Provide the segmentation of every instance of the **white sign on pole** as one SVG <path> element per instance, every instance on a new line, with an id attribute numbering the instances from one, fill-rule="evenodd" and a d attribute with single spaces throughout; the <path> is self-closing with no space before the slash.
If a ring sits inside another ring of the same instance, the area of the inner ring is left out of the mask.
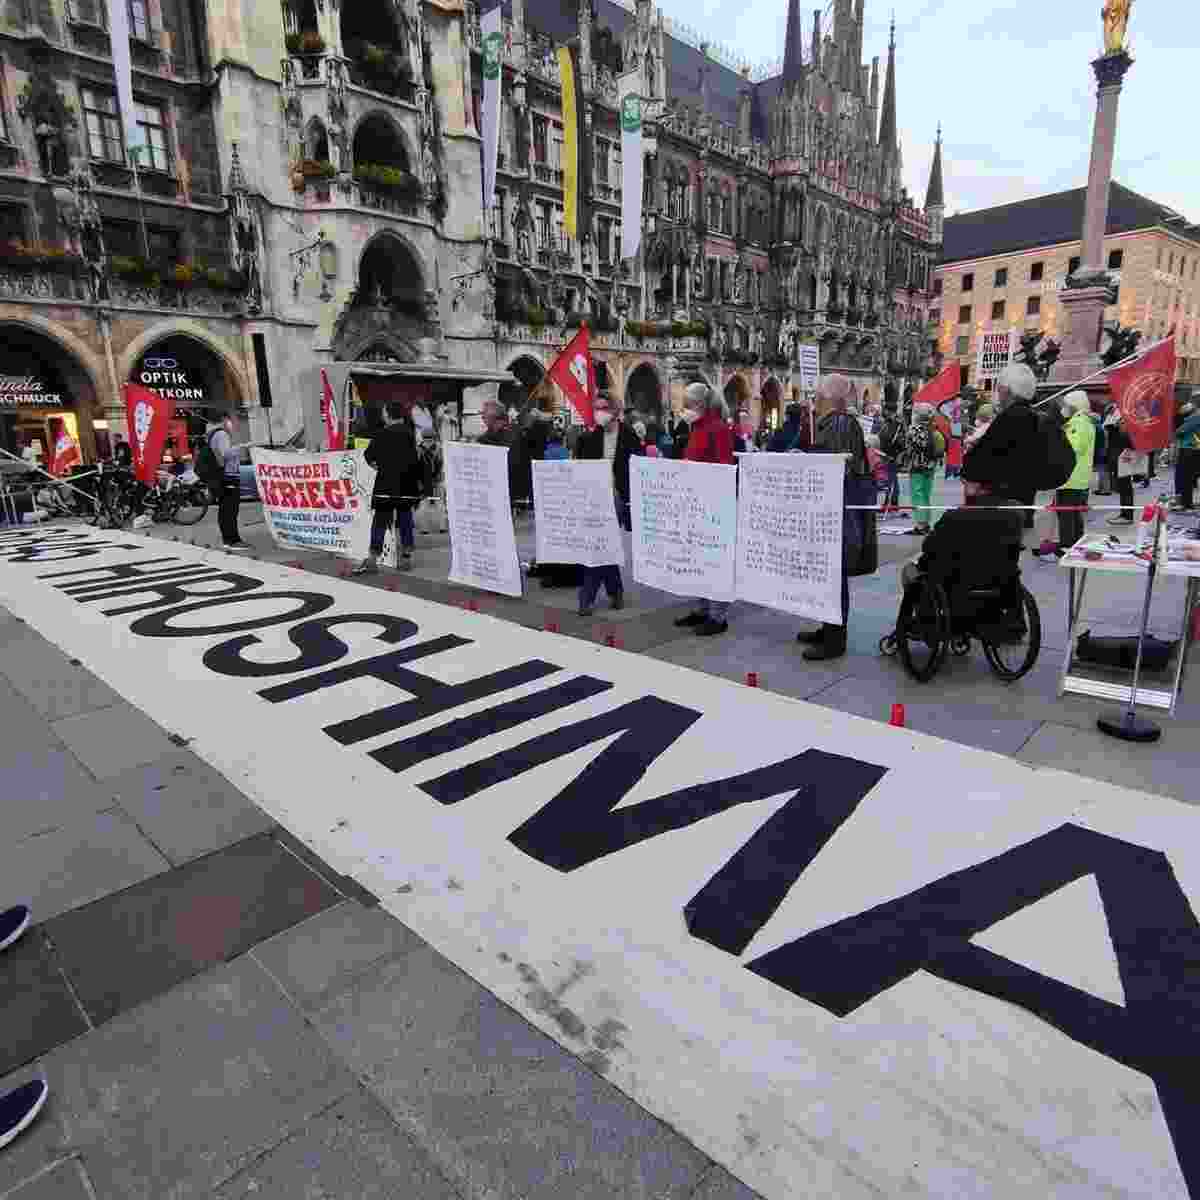
<path id="1" fill-rule="evenodd" d="M 624 565 L 625 557 L 620 528 L 617 521 L 610 462 L 602 460 L 536 461 L 532 463 L 534 504 L 536 520 L 536 558 L 539 563 L 578 564 L 589 567 Z"/>
<path id="2" fill-rule="evenodd" d="M 799 366 L 801 381 L 801 390 L 806 393 L 814 393 L 818 385 L 820 370 L 820 352 L 818 344 L 800 344 L 799 349 Z"/>
<path id="3" fill-rule="evenodd" d="M 840 588 L 841 583 L 844 459 L 841 455 L 799 455 L 787 453 L 763 453 L 741 457 L 738 508 L 737 562 L 737 598 L 829 624 L 843 624 Z"/>
<path id="4" fill-rule="evenodd" d="M 517 553 L 509 488 L 508 447 L 455 442 L 444 447 L 447 508 L 451 542 L 451 565 L 448 580 L 516 597 L 522 596 L 522 577 Z"/>
<path id="5" fill-rule="evenodd" d="M 633 531 L 633 574 L 636 581 L 676 595 L 723 601 L 735 598 L 736 492 L 737 468 L 730 465 L 692 462 L 635 456 L 631 460 L 631 512 Z"/>
<path id="6" fill-rule="evenodd" d="M 998 332 L 986 332 L 981 335 L 978 348 L 975 377 L 976 381 L 996 377 L 1012 360 L 1017 344 L 1017 335 L 1015 330 Z"/>
<path id="7" fill-rule="evenodd" d="M 252 448 L 251 456 L 265 521 L 275 543 L 281 548 L 324 551 L 342 557 L 361 559 L 368 553 L 372 518 L 371 500 L 376 472 L 366 463 L 361 450 L 302 454 L 288 453 Z M 395 535 L 394 524 L 385 535 L 383 561 L 390 559 Z"/>

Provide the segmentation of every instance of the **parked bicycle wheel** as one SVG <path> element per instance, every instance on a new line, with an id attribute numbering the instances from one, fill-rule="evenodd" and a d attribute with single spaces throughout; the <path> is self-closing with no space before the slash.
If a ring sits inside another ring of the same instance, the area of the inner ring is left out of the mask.
<path id="1" fill-rule="evenodd" d="M 199 483 L 188 485 L 180 485 L 175 491 L 172 519 L 176 524 L 188 526 L 196 524 L 203 519 L 209 509 L 210 495 L 207 485 Z"/>

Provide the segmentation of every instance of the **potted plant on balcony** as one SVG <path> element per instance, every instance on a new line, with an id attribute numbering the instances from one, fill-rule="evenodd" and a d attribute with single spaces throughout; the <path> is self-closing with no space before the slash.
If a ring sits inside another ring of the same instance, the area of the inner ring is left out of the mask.
<path id="1" fill-rule="evenodd" d="M 369 42 L 361 42 L 349 51 L 355 72 L 361 85 L 386 94 L 394 94 L 400 82 L 407 74 L 407 64 L 404 58 L 392 48 Z"/>

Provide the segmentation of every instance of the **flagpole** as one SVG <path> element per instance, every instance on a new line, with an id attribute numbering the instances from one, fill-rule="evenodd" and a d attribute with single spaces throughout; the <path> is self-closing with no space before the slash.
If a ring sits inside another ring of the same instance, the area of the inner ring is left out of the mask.
<path id="1" fill-rule="evenodd" d="M 1039 407 L 1068 394 L 1082 385 L 1119 368 L 1127 365 L 1145 356 L 1168 339 L 1161 339 L 1145 349 L 1137 351 L 1116 363 L 1105 367 L 1085 377 L 1066 386 L 1062 390 L 1051 395 L 1030 407 Z"/>

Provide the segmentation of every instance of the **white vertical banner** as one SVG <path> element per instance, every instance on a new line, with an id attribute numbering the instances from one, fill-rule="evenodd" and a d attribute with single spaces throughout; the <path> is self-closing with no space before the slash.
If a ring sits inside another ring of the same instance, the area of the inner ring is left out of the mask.
<path id="1" fill-rule="evenodd" d="M 143 140 L 137 121 L 132 86 L 128 0 L 107 0 L 111 48 L 116 84 L 116 88 L 125 142 L 125 150 L 132 158 L 132 148 L 142 146 Z"/>
<path id="2" fill-rule="evenodd" d="M 444 466 L 447 510 L 451 543 L 450 581 L 516 597 L 522 596 L 523 583 L 516 545 L 509 486 L 508 464 L 509 448 L 453 441 L 444 447 Z"/>
<path id="3" fill-rule="evenodd" d="M 799 368 L 801 380 L 801 391 L 808 393 L 815 392 L 818 385 L 820 370 L 820 350 L 817 344 L 802 343 L 798 348 L 799 354 Z"/>
<path id="4" fill-rule="evenodd" d="M 835 454 L 758 453 L 740 458 L 737 548 L 737 599 L 830 624 L 841 625 L 841 576 L 845 457 Z"/>
<path id="5" fill-rule="evenodd" d="M 482 128 L 484 164 L 483 217 L 485 236 L 491 233 L 489 226 L 494 199 L 498 151 L 503 54 L 502 9 L 498 0 L 495 6 L 483 14 L 480 21 L 483 77 Z"/>
<path id="6" fill-rule="evenodd" d="M 636 456 L 631 459 L 631 513 L 633 532 L 633 574 L 636 581 L 676 595 L 722 601 L 735 599 L 735 546 L 737 534 L 737 467 L 730 465 L 673 460 Z"/>
<path id="7" fill-rule="evenodd" d="M 622 149 L 622 206 L 621 259 L 631 259 L 637 256 L 641 235 L 643 195 L 643 148 L 641 82 L 641 70 L 635 70 L 620 77 L 619 88 Z"/>
<path id="8" fill-rule="evenodd" d="M 594 567 L 625 564 L 625 554 L 614 501 L 612 465 L 606 459 L 585 460 L 536 461 L 532 463 L 536 535 L 535 556 L 538 563 L 563 563 Z"/>

